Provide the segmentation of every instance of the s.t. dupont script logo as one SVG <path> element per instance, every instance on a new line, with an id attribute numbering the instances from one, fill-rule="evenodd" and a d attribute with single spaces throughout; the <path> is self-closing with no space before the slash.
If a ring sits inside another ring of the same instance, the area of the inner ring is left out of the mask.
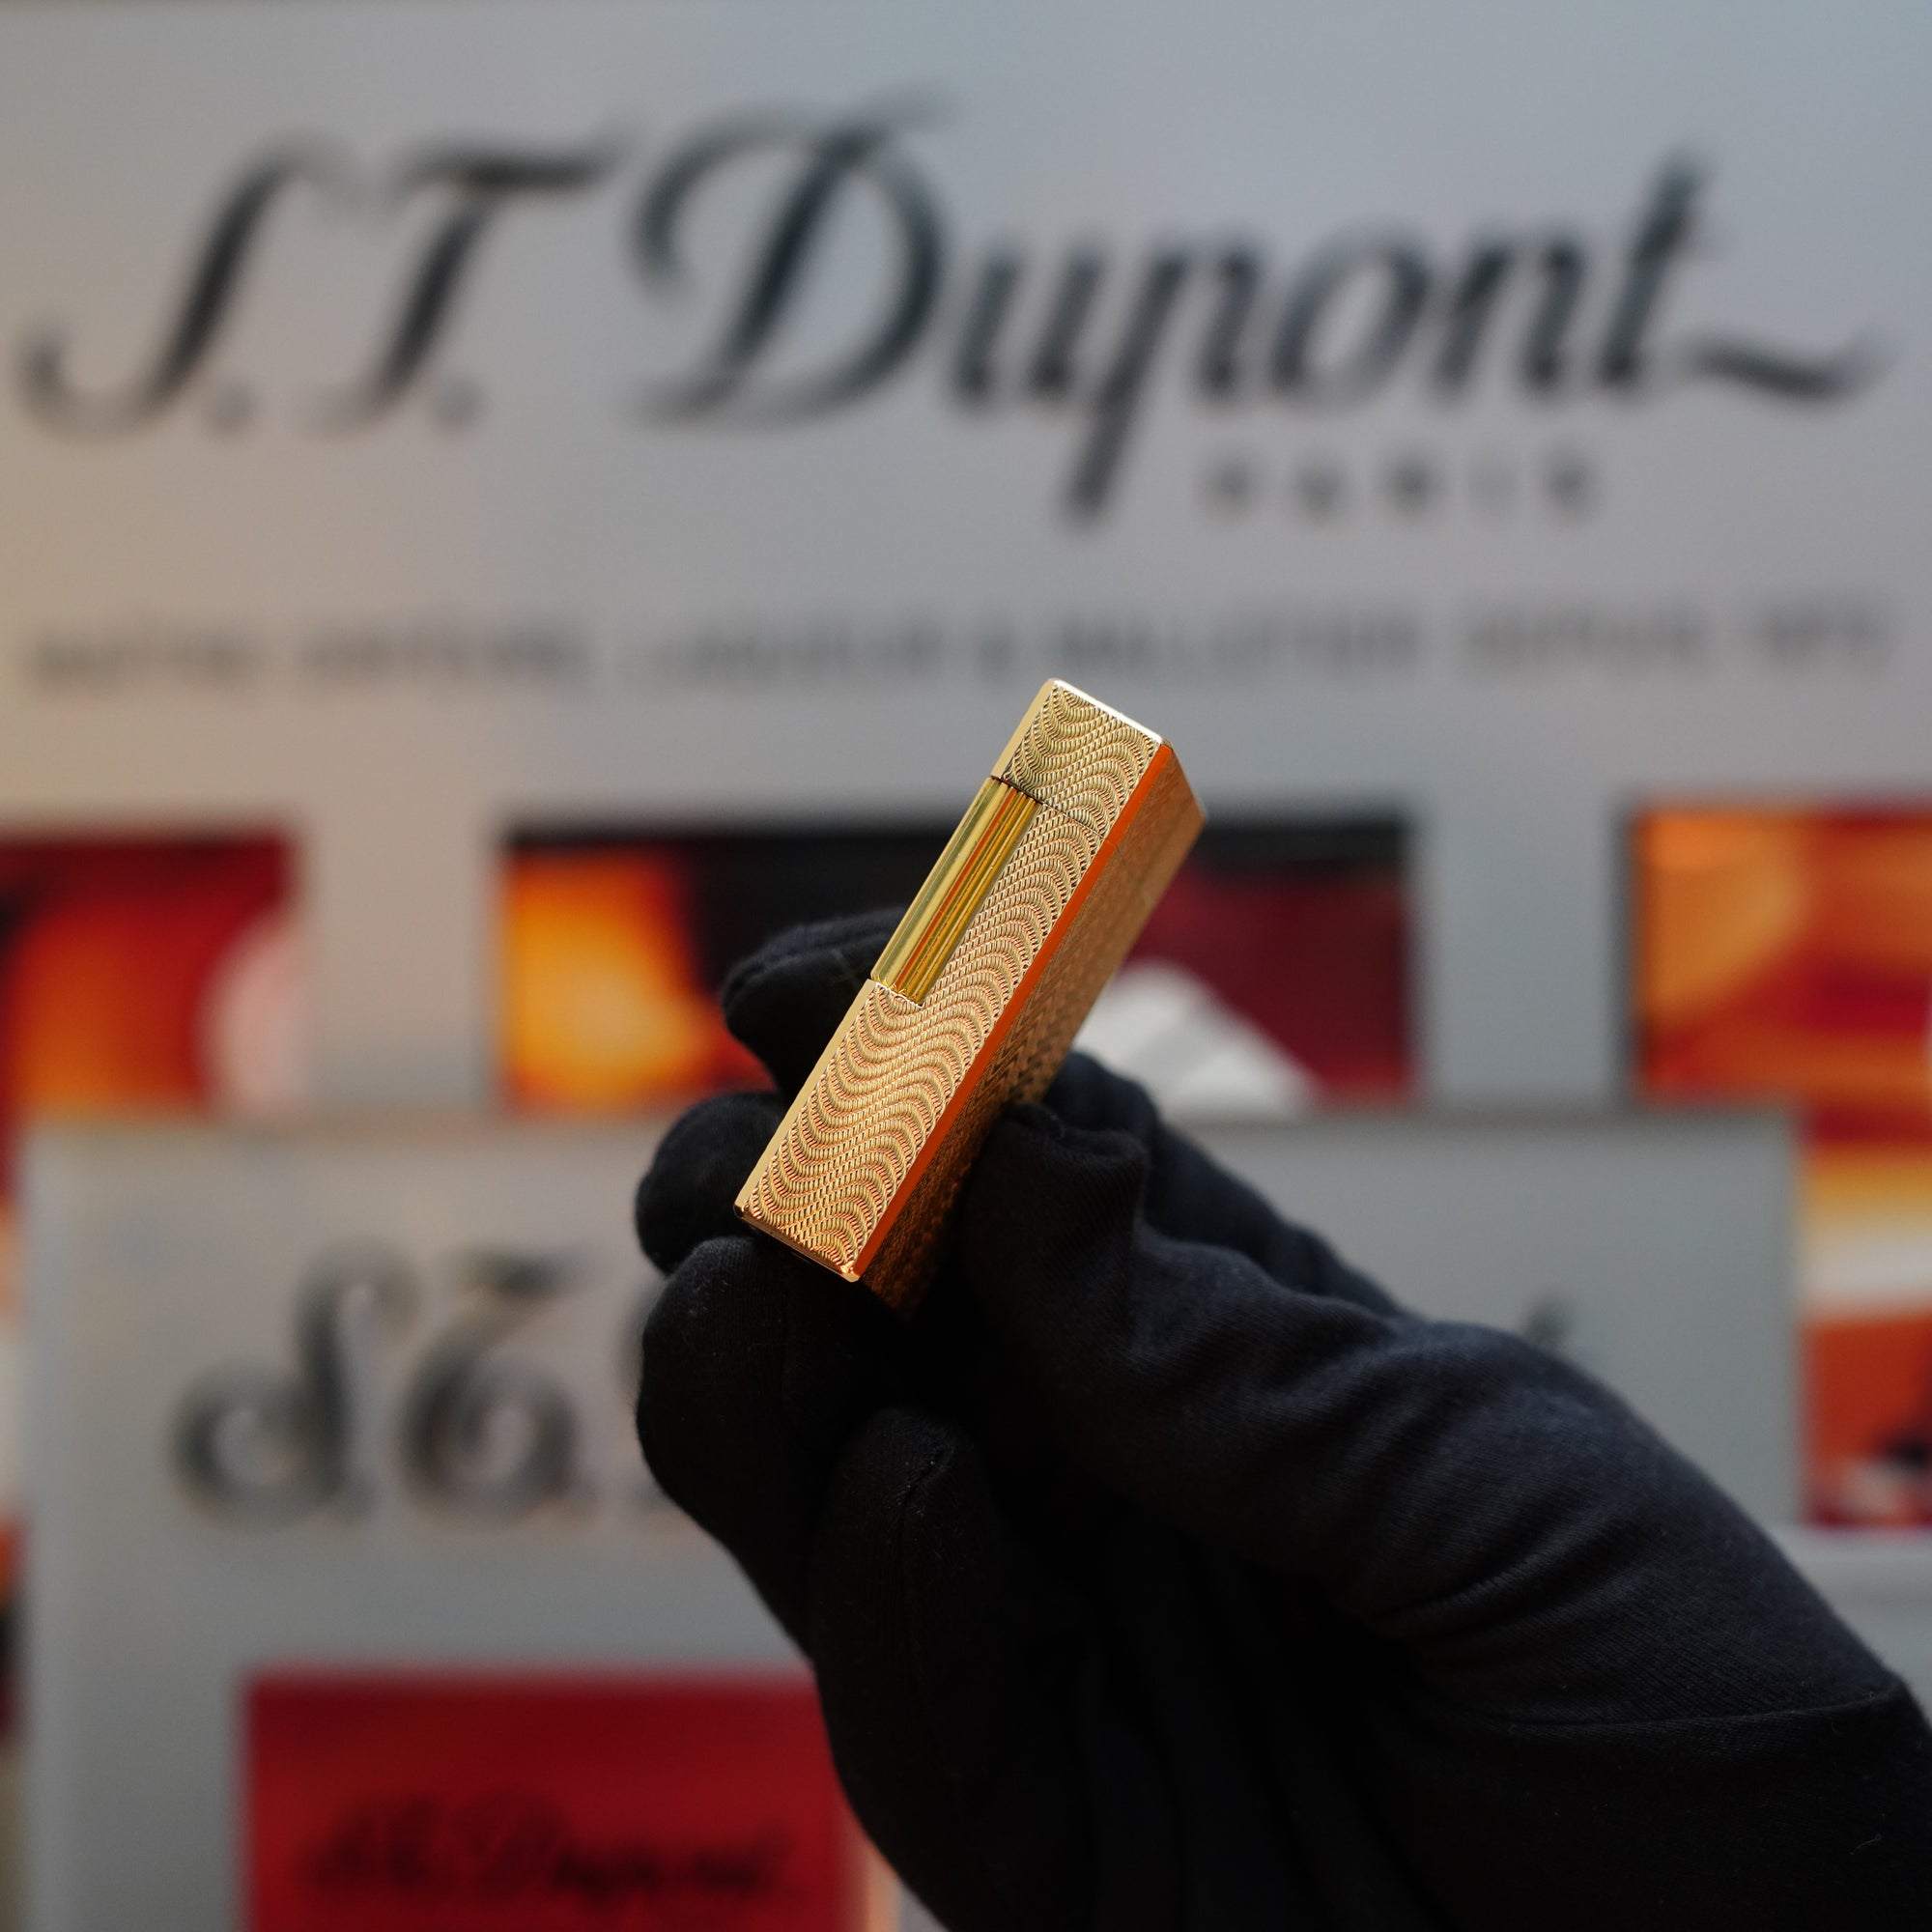
<path id="1" fill-rule="evenodd" d="M 355 1517 L 393 1489 L 443 1517 L 511 1526 L 543 1510 L 577 1516 L 614 1502 L 660 1510 L 664 1503 L 638 1461 L 628 1414 L 638 1377 L 637 1340 L 655 1289 L 613 1296 L 573 1256 L 534 1252 L 469 1252 L 427 1269 L 385 1241 L 336 1245 L 317 1258 L 298 1287 L 287 1359 L 221 1368 L 198 1378 L 184 1396 L 172 1423 L 172 1463 L 187 1493 L 214 1518 L 236 1525 L 289 1525 L 321 1514 Z M 564 1331 L 608 1321 L 614 1348 L 557 1351 L 559 1318 Z"/>
<path id="2" fill-rule="evenodd" d="M 212 429 L 239 431 L 258 412 L 258 397 L 223 353 L 268 276 L 286 269 L 286 224 L 300 203 L 363 218 L 389 286 L 381 320 L 299 403 L 300 418 L 319 435 L 370 431 L 414 402 L 451 428 L 477 418 L 481 385 L 446 367 L 460 317 L 491 294 L 487 265 L 497 232 L 606 195 L 617 198 L 624 285 L 643 310 L 696 328 L 674 368 L 619 372 L 611 388 L 641 424 L 796 426 L 825 420 L 922 379 L 948 408 L 985 418 L 1023 412 L 1065 421 L 1070 445 L 1060 498 L 1072 517 L 1094 519 L 1119 497 L 1136 429 L 1162 387 L 1222 422 L 1264 409 L 1335 416 L 1406 384 L 1437 405 L 1455 406 L 1487 382 L 1545 404 L 1656 401 L 1692 385 L 1722 385 L 1747 397 L 1812 408 L 1854 395 L 1877 375 L 1882 357 L 1862 332 L 1821 346 L 1781 340 L 1775 317 L 1694 330 L 1672 325 L 1672 291 L 1707 247 L 1708 169 L 1683 156 L 1657 163 L 1610 240 L 1580 224 L 1490 225 L 1444 244 L 1395 221 L 1281 240 L 1228 230 L 1050 242 L 959 236 L 928 153 L 940 114 L 929 102 L 903 101 L 840 113 L 770 110 L 721 118 L 661 148 L 607 138 L 547 152 L 508 144 L 454 143 L 374 162 L 322 139 L 265 150 L 223 187 L 175 276 L 175 296 L 156 289 L 151 352 L 131 374 L 99 376 L 84 323 L 67 317 L 39 327 L 19 348 L 18 391 L 38 423 L 70 436 L 128 436 L 195 405 Z"/>

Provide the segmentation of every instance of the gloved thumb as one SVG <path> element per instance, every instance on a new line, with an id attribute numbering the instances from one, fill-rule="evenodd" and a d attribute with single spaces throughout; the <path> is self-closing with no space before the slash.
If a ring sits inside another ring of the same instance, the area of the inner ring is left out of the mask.
<path id="1" fill-rule="evenodd" d="M 1285 1284 L 1235 1249 L 1170 1237 L 1151 1229 L 1142 1211 L 1150 1159 L 1140 1140 L 1117 1129 L 1075 1129 L 1043 1106 L 1019 1107 L 996 1125 L 978 1159 L 960 1209 L 959 1247 L 967 1278 L 1004 1351 L 1044 1403 L 1068 1451 L 1105 1484 L 1184 1530 L 1212 1537 L 1264 1564 L 1298 1567 L 1313 1522 L 1309 1485 L 1282 1480 L 1284 1466 L 1334 1470 L 1351 1416 L 1376 1400 L 1374 1387 L 1358 1388 L 1345 1408 L 1318 1387 L 1324 1364 L 1371 1357 L 1401 1320 L 1320 1292 L 1320 1283 Z"/>

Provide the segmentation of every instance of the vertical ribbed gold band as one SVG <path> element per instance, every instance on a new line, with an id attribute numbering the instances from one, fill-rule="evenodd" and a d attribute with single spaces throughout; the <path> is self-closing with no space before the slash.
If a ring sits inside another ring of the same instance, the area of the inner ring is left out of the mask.
<path id="1" fill-rule="evenodd" d="M 991 777 L 984 782 L 871 972 L 871 978 L 917 1002 L 924 1001 L 969 923 L 1037 810 L 1037 801 L 1009 784 Z"/>

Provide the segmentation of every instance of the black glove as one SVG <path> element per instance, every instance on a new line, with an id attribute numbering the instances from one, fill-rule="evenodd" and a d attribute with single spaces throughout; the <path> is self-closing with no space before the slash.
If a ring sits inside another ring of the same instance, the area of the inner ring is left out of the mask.
<path id="1" fill-rule="evenodd" d="M 1916 1705 L 1737 1508 L 1605 1390 L 1548 1352 L 1498 1332 L 1413 1318 L 1161 1122 L 1142 1090 L 1075 1056 L 1046 1097 L 997 1125 L 963 1196 L 946 1273 L 911 1322 L 733 1220 L 731 1199 L 780 1116 L 779 1094 L 710 1100 L 674 1126 L 638 1196 L 641 1243 L 669 1279 L 645 1333 L 639 1434 L 664 1489 L 728 1548 L 812 1662 L 838 1772 L 872 1839 L 952 1931 L 1461 1927 L 1472 1932 L 1922 1927 L 1932 1923 L 1932 1739 Z M 726 1020 L 790 1094 L 807 1074 L 891 929 L 874 919 L 791 933 L 738 969 L 724 990 Z"/>

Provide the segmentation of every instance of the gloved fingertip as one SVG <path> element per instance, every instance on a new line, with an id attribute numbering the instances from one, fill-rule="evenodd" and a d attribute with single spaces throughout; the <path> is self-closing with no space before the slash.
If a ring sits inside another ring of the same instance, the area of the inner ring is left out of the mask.
<path id="1" fill-rule="evenodd" d="M 731 967 L 721 990 L 721 1002 L 728 1009 L 767 977 L 805 962 L 815 962 L 820 970 L 867 971 L 903 915 L 900 908 L 876 908 L 861 913 L 795 925 L 776 935 Z"/>
<path id="2" fill-rule="evenodd" d="M 765 1064 L 784 1096 L 795 1094 L 864 983 L 901 917 L 896 910 L 882 910 L 794 928 L 777 937 L 733 968 L 721 990 L 721 1004 L 728 1030 Z"/>
<path id="3" fill-rule="evenodd" d="M 702 1241 L 738 1231 L 733 1204 L 738 1190 L 768 1143 L 783 1111 L 777 1095 L 769 1093 L 733 1093 L 700 1103 L 676 1121 L 661 1142 L 651 1165 L 639 1183 L 634 1203 L 634 1224 L 641 1251 L 663 1273 L 671 1274 Z"/>

